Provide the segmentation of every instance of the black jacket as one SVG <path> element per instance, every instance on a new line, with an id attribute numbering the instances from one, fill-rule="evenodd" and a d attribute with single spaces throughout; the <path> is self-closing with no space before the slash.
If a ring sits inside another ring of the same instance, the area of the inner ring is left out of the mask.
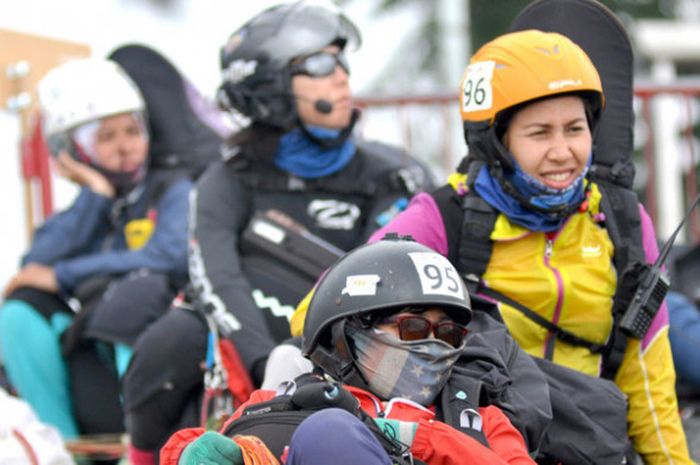
<path id="1" fill-rule="evenodd" d="M 237 154 L 227 161 L 211 165 L 199 180 L 191 200 L 190 235 L 190 273 L 196 302 L 209 313 L 214 313 L 221 332 L 233 341 L 246 367 L 250 370 L 257 361 L 264 359 L 274 346 L 289 335 L 288 319 L 298 301 L 308 292 L 315 279 L 301 279 L 287 267 L 252 250 L 249 254 L 241 238 L 254 213 L 271 209 L 280 210 L 302 225 L 311 233 L 345 251 L 364 243 L 370 234 L 391 216 L 403 199 L 409 199 L 414 191 L 432 188 L 432 180 L 428 170 L 414 159 L 399 150 L 381 144 L 355 141 L 357 151 L 347 166 L 337 173 L 313 180 L 300 179 L 275 167 L 269 152 L 274 148 L 251 144 L 237 147 Z"/>

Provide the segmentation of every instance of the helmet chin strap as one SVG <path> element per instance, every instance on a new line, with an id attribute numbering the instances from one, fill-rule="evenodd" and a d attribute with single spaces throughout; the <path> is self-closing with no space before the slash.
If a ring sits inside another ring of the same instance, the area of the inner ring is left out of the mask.
<path id="1" fill-rule="evenodd" d="M 145 162 L 139 169 L 130 172 L 109 170 L 94 163 L 90 165 L 101 174 L 111 183 L 115 190 L 117 197 L 126 197 L 144 178 L 147 170 Z"/>
<path id="2" fill-rule="evenodd" d="M 350 385 L 368 390 L 370 388 L 362 375 L 357 369 L 355 363 L 355 358 L 353 354 L 345 332 L 346 319 L 342 319 L 333 325 L 331 329 L 331 336 L 334 348 L 330 350 L 326 349 L 322 344 L 318 344 L 314 350 L 310 355 L 310 359 L 328 373 L 340 380 Z"/>
<path id="3" fill-rule="evenodd" d="M 336 137 L 332 138 L 320 138 L 312 134 L 301 120 L 297 116 L 298 125 L 306 137 L 310 139 L 315 143 L 325 149 L 329 149 L 343 145 L 351 134 L 357 121 L 361 115 L 361 111 L 356 108 L 352 110 L 351 119 L 347 126 L 342 129 Z"/>

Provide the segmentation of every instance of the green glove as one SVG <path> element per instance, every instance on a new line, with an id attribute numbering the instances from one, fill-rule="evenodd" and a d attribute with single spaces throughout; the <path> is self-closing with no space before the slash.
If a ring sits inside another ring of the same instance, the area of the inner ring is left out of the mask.
<path id="1" fill-rule="evenodd" d="M 187 446 L 182 453 L 177 465 L 244 465 L 241 449 L 232 439 L 216 432 L 208 431 Z"/>
<path id="2" fill-rule="evenodd" d="M 398 441 L 409 447 L 412 445 L 418 425 L 416 422 L 408 422 L 391 419 L 381 418 L 375 418 L 374 420 L 385 435 Z"/>

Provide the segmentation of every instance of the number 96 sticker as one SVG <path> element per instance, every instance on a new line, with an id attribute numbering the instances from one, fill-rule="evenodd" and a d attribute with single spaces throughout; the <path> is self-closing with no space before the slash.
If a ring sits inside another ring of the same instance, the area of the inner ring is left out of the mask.
<path id="1" fill-rule="evenodd" d="M 437 294 L 451 296 L 461 299 L 464 297 L 461 280 L 457 274 L 455 269 L 446 258 L 436 253 L 424 252 L 411 252 L 409 255 L 416 269 L 421 285 L 423 294 Z"/>
<path id="2" fill-rule="evenodd" d="M 470 64 L 465 71 L 465 78 L 463 82 L 461 99 L 462 107 L 462 111 L 466 113 L 474 111 L 486 110 L 492 107 L 492 98 L 493 92 L 491 82 L 495 65 L 495 61 L 483 61 Z"/>

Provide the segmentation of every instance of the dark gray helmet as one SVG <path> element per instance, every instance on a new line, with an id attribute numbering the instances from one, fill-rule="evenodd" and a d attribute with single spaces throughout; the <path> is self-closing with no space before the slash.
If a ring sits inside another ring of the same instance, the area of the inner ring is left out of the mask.
<path id="1" fill-rule="evenodd" d="M 296 105 L 291 92 L 291 76 L 289 65 L 292 59 L 312 54 L 331 44 L 337 45 L 343 49 L 348 46 L 357 47 L 361 41 L 359 32 L 354 24 L 332 3 L 318 0 L 303 0 L 290 4 L 278 5 L 263 11 L 234 32 L 221 50 L 222 83 L 217 96 L 223 109 L 234 109 L 257 122 L 286 129 L 295 123 L 297 115 Z"/>
<path id="2" fill-rule="evenodd" d="M 354 249 L 334 264 L 320 281 L 316 287 L 305 318 L 302 349 L 304 354 L 329 373 L 348 380 L 346 370 L 351 369 L 352 355 L 347 353 L 347 344 L 341 331 L 337 332 L 338 323 L 354 316 L 366 316 L 375 313 L 382 314 L 408 306 L 413 308 L 438 307 L 446 311 L 456 322 L 467 325 L 472 315 L 470 298 L 466 287 L 454 266 L 443 256 L 433 250 L 414 241 L 409 237 L 400 237 L 395 234 L 388 234 L 383 240 Z"/>

